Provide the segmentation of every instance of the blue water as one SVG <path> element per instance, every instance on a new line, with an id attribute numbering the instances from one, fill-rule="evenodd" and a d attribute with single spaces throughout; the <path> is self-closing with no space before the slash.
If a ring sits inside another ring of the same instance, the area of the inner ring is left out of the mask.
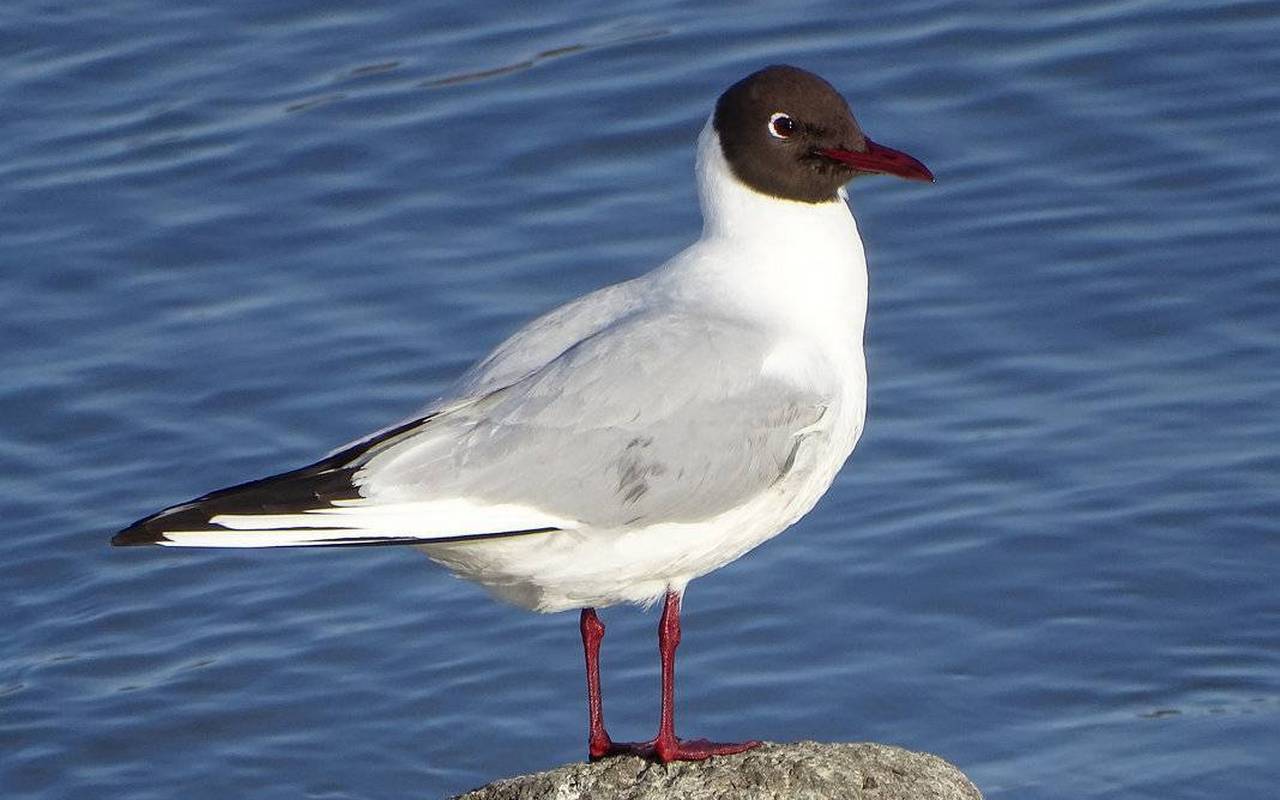
<path id="1" fill-rule="evenodd" d="M 108 549 L 109 534 L 135 517 L 210 489 L 296 465 L 411 412 L 528 317 L 582 292 L 648 270 L 698 234 L 691 145 L 718 91 L 759 65 L 782 60 L 817 70 L 844 91 L 871 136 L 921 157 L 939 176 L 935 186 L 867 178 L 851 187 L 872 267 L 870 424 L 856 453 L 821 506 L 793 530 L 690 588 L 680 666 L 680 728 L 694 736 L 884 741 L 938 753 L 961 766 L 991 798 L 1247 798 L 1274 796 L 1280 777 L 1280 11 L 1278 3 L 1066 2 L 988 6 L 932 0 L 888 4 L 466 3 L 294 0 L 249 4 L 132 0 L 79 3 L 9 0 L 0 23 L 0 609 L 0 795 L 6 798 L 430 798 L 583 757 L 585 718 L 576 616 L 537 616 L 495 604 L 406 549 L 252 552 Z M 657 718 L 656 615 L 623 608 L 604 612 L 606 709 L 616 737 L 649 736 Z"/>

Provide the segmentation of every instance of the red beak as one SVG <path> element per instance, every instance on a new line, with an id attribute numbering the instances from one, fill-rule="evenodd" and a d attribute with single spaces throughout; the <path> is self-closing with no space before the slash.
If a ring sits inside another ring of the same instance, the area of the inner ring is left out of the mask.
<path id="1" fill-rule="evenodd" d="M 831 148 L 818 149 L 817 153 L 827 158 L 865 172 L 889 174 L 910 180 L 933 182 L 935 177 L 924 164 L 908 154 L 878 144 L 869 139 L 865 139 L 866 151 L 862 152 Z"/>

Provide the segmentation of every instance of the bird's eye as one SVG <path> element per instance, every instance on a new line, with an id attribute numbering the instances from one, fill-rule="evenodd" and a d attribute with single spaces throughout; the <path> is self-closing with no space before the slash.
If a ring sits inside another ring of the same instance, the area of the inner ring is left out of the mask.
<path id="1" fill-rule="evenodd" d="M 774 113 L 770 118 L 768 126 L 770 134 L 776 138 L 783 139 L 789 139 L 796 131 L 798 126 L 796 122 L 788 115 L 784 113 Z"/>

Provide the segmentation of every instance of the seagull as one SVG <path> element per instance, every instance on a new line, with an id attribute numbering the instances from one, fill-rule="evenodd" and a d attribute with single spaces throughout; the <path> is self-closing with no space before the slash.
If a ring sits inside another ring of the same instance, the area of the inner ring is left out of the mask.
<path id="1" fill-rule="evenodd" d="M 724 90 L 697 141 L 696 172 L 704 226 L 699 240 L 648 274 L 588 293 L 535 319 L 501 344 L 416 417 L 353 442 L 308 466 L 220 490 L 147 516 L 115 535 L 111 544 L 180 547 L 258 547 L 412 545 L 460 577 L 476 582 L 500 599 L 539 613 L 578 609 L 586 665 L 590 759 L 629 753 L 664 763 L 743 752 L 761 743 L 679 739 L 674 732 L 674 669 L 683 594 L 691 580 L 726 565 L 789 527 L 814 507 L 854 448 L 864 427 L 867 383 L 863 345 L 868 283 L 864 251 L 844 185 L 867 173 L 931 182 L 934 176 L 919 160 L 867 138 L 841 95 L 826 80 L 799 68 L 775 64 L 751 74 Z M 605 729 L 598 659 L 605 628 L 595 609 L 625 603 L 647 606 L 664 600 L 658 628 L 661 680 L 660 729 L 648 742 L 614 742 Z"/>

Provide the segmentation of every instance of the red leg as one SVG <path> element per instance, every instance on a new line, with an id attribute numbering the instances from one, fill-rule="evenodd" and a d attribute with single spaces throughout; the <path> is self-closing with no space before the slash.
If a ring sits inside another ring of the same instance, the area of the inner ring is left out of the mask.
<path id="1" fill-rule="evenodd" d="M 604 726 L 599 669 L 599 655 L 600 645 L 605 633 L 605 627 L 596 614 L 593 608 L 583 608 L 580 617 L 580 626 L 583 642 L 586 667 L 589 720 L 589 758 L 593 761 L 610 754 L 613 749 L 613 744 Z"/>
<path id="2" fill-rule="evenodd" d="M 663 612 L 659 624 L 659 644 L 661 661 L 662 695 L 659 731 L 653 740 L 637 743 L 610 743 L 606 751 L 608 755 L 628 753 L 658 760 L 664 763 L 676 760 L 697 761 L 717 755 L 737 754 L 758 746 L 762 743 L 754 740 L 740 743 L 722 743 L 703 740 L 682 740 L 676 737 L 674 730 L 674 675 L 675 653 L 681 638 L 679 614 L 681 598 L 677 592 L 669 591 L 666 596 Z"/>

